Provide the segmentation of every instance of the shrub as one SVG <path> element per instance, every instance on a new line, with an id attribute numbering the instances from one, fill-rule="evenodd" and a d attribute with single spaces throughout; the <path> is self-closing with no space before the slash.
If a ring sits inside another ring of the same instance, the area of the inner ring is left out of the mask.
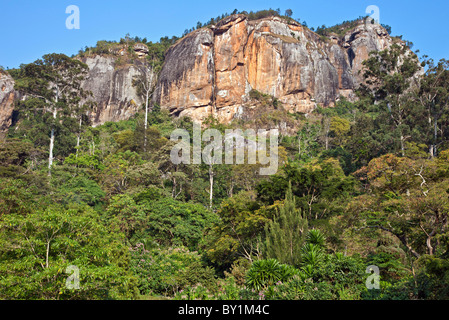
<path id="1" fill-rule="evenodd" d="M 143 244 L 139 244 L 130 250 L 132 256 L 131 269 L 135 276 L 139 279 L 139 283 L 138 287 L 141 295 L 154 295 L 175 296 L 179 291 L 187 289 L 191 291 L 193 287 L 203 287 L 211 292 L 215 292 L 217 288 L 213 269 L 204 265 L 199 254 L 191 251 L 184 247 L 172 248 L 161 250 L 158 248 L 147 250 Z"/>
<path id="2" fill-rule="evenodd" d="M 298 270 L 288 265 L 281 264 L 275 259 L 270 259 L 268 260 L 259 260 L 254 262 L 249 270 L 246 275 L 246 284 L 250 289 L 254 289 L 259 291 L 268 287 L 280 281 L 286 281 L 298 273 Z"/>

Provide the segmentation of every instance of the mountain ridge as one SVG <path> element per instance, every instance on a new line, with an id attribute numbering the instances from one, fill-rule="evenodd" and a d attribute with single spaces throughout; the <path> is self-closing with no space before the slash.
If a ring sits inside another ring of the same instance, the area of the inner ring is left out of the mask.
<path id="1" fill-rule="evenodd" d="M 381 51 L 393 44 L 393 40 L 382 26 L 361 23 L 340 39 L 332 35 L 326 42 L 316 33 L 296 22 L 289 22 L 279 17 L 272 17 L 249 21 L 244 15 L 236 14 L 221 20 L 219 24 L 196 30 L 180 40 L 168 50 L 165 61 L 154 96 L 153 101 L 176 115 L 187 115 L 200 122 L 211 115 L 217 116 L 220 122 L 228 122 L 239 116 L 239 109 L 249 101 L 249 92 L 253 89 L 278 98 L 290 112 L 308 113 L 314 110 L 317 104 L 331 107 L 341 95 L 350 100 L 355 99 L 354 90 L 364 79 L 358 72 L 362 69 L 362 62 L 367 59 L 370 51 Z"/>
<path id="2" fill-rule="evenodd" d="M 243 14 L 234 14 L 222 19 L 216 24 L 204 26 L 187 34 L 168 47 L 163 60 L 162 70 L 151 102 L 171 111 L 173 115 L 192 117 L 196 121 L 202 121 L 211 115 L 226 123 L 240 117 L 250 108 L 254 108 L 250 96 L 252 89 L 280 100 L 288 112 L 310 113 L 319 105 L 331 106 L 342 96 L 350 100 L 355 100 L 354 90 L 364 79 L 359 73 L 370 51 L 378 51 L 386 49 L 395 41 L 382 26 L 369 24 L 361 20 L 342 36 L 332 33 L 327 36 L 320 35 L 295 20 L 286 17 L 272 16 L 251 20 Z M 127 44 L 112 44 L 93 54 L 79 54 L 75 57 L 88 65 L 90 71 L 82 87 L 92 92 L 96 106 L 89 116 L 94 127 L 110 121 L 126 120 L 138 112 L 143 101 L 132 84 L 133 77 L 141 75 L 144 67 L 149 65 L 144 44 L 134 51 L 139 55 L 131 59 L 133 50 L 128 50 Z M 1 93 L 0 100 L 0 131 L 4 134 L 12 122 L 14 105 L 13 100 L 21 97 L 14 89 L 14 80 L 4 71 L 0 80 Z"/>

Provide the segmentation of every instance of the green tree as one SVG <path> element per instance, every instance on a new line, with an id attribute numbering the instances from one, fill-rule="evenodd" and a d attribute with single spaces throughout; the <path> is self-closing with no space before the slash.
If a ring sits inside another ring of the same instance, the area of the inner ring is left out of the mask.
<path id="1" fill-rule="evenodd" d="M 333 134 L 335 142 L 338 146 L 340 146 L 344 143 L 347 136 L 346 136 L 349 132 L 351 128 L 351 123 L 347 120 L 343 118 L 339 117 L 334 117 L 331 119 L 330 126 L 330 130 L 331 134 Z"/>
<path id="2" fill-rule="evenodd" d="M 300 160 L 307 160 L 317 155 L 319 146 L 318 141 L 318 136 L 320 128 L 318 124 L 315 124 L 308 121 L 305 121 L 298 133 L 299 146 L 298 151 Z"/>
<path id="3" fill-rule="evenodd" d="M 266 235 L 266 257 L 276 259 L 282 263 L 298 266 L 301 260 L 301 256 L 300 252 L 305 240 L 305 235 L 307 234 L 308 226 L 307 219 L 303 217 L 301 210 L 296 209 L 296 203 L 292 194 L 291 183 L 286 195 L 285 203 L 280 208 L 277 216 L 265 227 Z"/>
<path id="4" fill-rule="evenodd" d="M 129 241 L 137 232 L 145 230 L 146 215 L 144 206 L 136 204 L 136 202 L 128 195 L 117 195 L 112 198 L 106 211 L 106 222 L 127 236 L 126 237 Z"/>
<path id="5" fill-rule="evenodd" d="M 217 213 L 220 219 L 214 224 L 210 230 L 206 232 L 205 241 L 204 245 L 207 257 L 213 262 L 222 267 L 230 266 L 234 261 L 241 257 L 251 262 L 260 257 L 262 253 L 259 239 L 264 229 L 265 224 L 269 222 L 274 210 L 267 210 L 263 208 L 256 202 L 254 193 L 242 191 L 234 196 L 223 201 L 220 208 Z"/>
<path id="6" fill-rule="evenodd" d="M 2 288 L 0 297 L 4 299 L 46 299 L 50 300 L 63 299 L 127 299 L 136 297 L 137 281 L 128 271 L 129 257 L 128 249 L 123 244 L 123 240 L 119 234 L 111 232 L 99 222 L 98 216 L 90 207 L 78 206 L 67 208 L 52 206 L 44 210 L 40 210 L 24 215 L 11 214 L 2 216 L 0 220 L 0 284 Z M 80 290 L 66 288 L 66 281 L 69 275 L 65 274 L 66 268 L 72 265 L 78 267 L 80 272 Z"/>
<path id="7" fill-rule="evenodd" d="M 25 215 L 31 212 L 37 206 L 35 192 L 34 188 L 27 185 L 25 181 L 18 179 L 10 179 L 0 178 L 0 218 L 5 215 L 12 214 L 18 214 Z"/>
<path id="8" fill-rule="evenodd" d="M 216 282 L 213 269 L 207 266 L 202 262 L 201 255 L 196 252 L 190 251 L 184 247 L 173 247 L 165 249 L 150 248 L 140 243 L 131 249 L 132 260 L 131 269 L 139 280 L 139 290 L 142 295 L 162 296 L 172 296 L 179 292 L 185 290 L 190 286 L 202 285 L 213 291 L 216 286 Z"/>
<path id="9" fill-rule="evenodd" d="M 265 203 L 270 204 L 285 197 L 289 182 L 291 182 L 293 195 L 297 197 L 297 205 L 302 209 L 308 220 L 314 219 L 315 220 L 324 218 L 329 215 L 331 210 L 335 211 L 342 210 L 339 206 L 339 200 L 344 201 L 344 199 L 350 196 L 354 190 L 354 181 L 352 177 L 346 177 L 337 159 L 328 159 L 323 161 L 314 160 L 305 165 L 294 162 L 286 164 L 278 174 L 271 176 L 269 180 L 264 180 L 257 185 L 258 198 Z"/>
<path id="10" fill-rule="evenodd" d="M 42 151 L 34 147 L 31 142 L 18 139 L 7 139 L 0 144 L 0 176 L 9 177 L 16 177 L 22 174 L 28 170 L 29 171 L 36 168 L 38 160 L 42 159 L 43 155 Z"/>
<path id="11" fill-rule="evenodd" d="M 145 211 L 147 215 L 146 228 L 146 232 L 158 242 L 161 246 L 174 246 L 172 245 L 184 246 L 192 250 L 198 250 L 200 242 L 203 237 L 203 233 L 209 229 L 216 220 L 216 215 L 203 207 L 202 205 L 177 201 L 171 198 L 162 198 L 151 203 L 147 203 L 145 207 Z"/>
<path id="12" fill-rule="evenodd" d="M 130 181 L 130 171 L 132 167 L 144 164 L 141 158 L 136 152 L 127 151 L 122 153 L 112 154 L 107 157 L 104 161 L 105 168 L 101 173 L 100 178 L 104 187 L 106 188 L 108 195 L 113 195 L 122 193 L 129 187 Z"/>
<path id="13" fill-rule="evenodd" d="M 86 92 L 81 87 L 81 83 L 87 74 L 88 70 L 88 66 L 78 60 L 70 58 L 62 54 L 47 54 L 41 59 L 37 60 L 33 63 L 21 66 L 20 70 L 16 79 L 15 88 L 32 99 L 40 99 L 45 103 L 41 108 L 43 112 L 52 114 L 52 120 L 49 124 L 50 128 L 49 160 L 48 167 L 50 176 L 54 157 L 53 151 L 54 151 L 56 131 L 58 125 L 63 119 L 64 114 L 71 116 L 79 106 L 80 99 L 86 96 Z M 31 110 L 24 110 L 27 112 Z"/>
<path id="14" fill-rule="evenodd" d="M 427 139 L 427 143 L 431 145 L 429 148 L 431 157 L 436 157 L 438 148 L 447 141 L 447 132 L 446 132 L 448 124 L 447 114 L 449 110 L 449 61 L 442 59 L 436 66 L 432 59 L 423 62 L 429 67 L 421 80 L 419 88 L 416 93 L 416 97 L 422 106 L 426 111 L 425 115 L 428 121 L 424 122 L 430 137 Z"/>
<path id="15" fill-rule="evenodd" d="M 378 52 L 372 52 L 369 59 L 365 60 L 362 64 L 365 66 L 364 75 L 366 82 L 359 91 L 363 95 L 368 95 L 375 101 L 380 103 L 383 107 L 384 112 L 388 115 L 398 137 L 401 155 L 405 157 L 405 141 L 412 139 L 411 133 L 412 129 L 409 120 L 413 104 L 413 100 L 411 97 L 411 90 L 417 86 L 417 76 L 421 66 L 416 55 L 412 53 L 407 45 L 394 44 L 388 49 Z"/>
<path id="16" fill-rule="evenodd" d="M 291 18 L 293 14 L 293 11 L 291 9 L 287 9 L 285 12 L 285 16 L 288 16 L 286 17 Z"/>
<path id="17" fill-rule="evenodd" d="M 386 155 L 378 159 L 374 159 L 367 168 L 365 176 L 369 184 L 370 194 L 354 198 L 349 207 L 352 216 L 351 220 L 358 225 L 359 230 L 367 229 L 374 229 L 381 230 L 394 236 L 412 256 L 417 258 L 424 254 L 433 255 L 443 255 L 447 252 L 446 239 L 447 233 L 446 226 L 448 217 L 447 192 L 449 188 L 449 183 L 446 177 L 441 177 L 441 173 L 445 171 L 438 162 L 431 160 L 413 160 L 392 155 Z M 442 156 L 446 155 L 443 151 Z"/>

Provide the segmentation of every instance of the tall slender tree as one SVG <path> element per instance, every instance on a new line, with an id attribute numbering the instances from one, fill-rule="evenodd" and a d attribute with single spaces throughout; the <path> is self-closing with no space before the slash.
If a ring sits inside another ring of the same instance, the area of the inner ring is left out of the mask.
<path id="1" fill-rule="evenodd" d="M 60 120 L 59 115 L 67 115 L 71 116 L 79 106 L 80 100 L 88 94 L 80 87 L 88 72 L 88 66 L 80 61 L 69 57 L 63 54 L 47 54 L 33 63 L 21 66 L 19 73 L 19 79 L 16 80 L 15 88 L 29 98 L 35 98 L 42 99 L 44 103 L 43 111 L 52 114 L 52 121 L 50 124 L 50 136 L 48 166 L 50 176 L 54 158 L 54 152 L 56 132 L 57 125 Z"/>
<path id="2" fill-rule="evenodd" d="M 366 85 L 362 85 L 360 92 L 371 97 L 376 104 L 381 104 L 383 108 L 389 115 L 393 127 L 398 137 L 402 156 L 405 156 L 405 142 L 411 139 L 410 132 L 410 126 L 407 120 L 412 109 L 410 105 L 413 99 L 411 98 L 413 89 L 418 87 L 418 81 L 419 73 L 422 69 L 417 57 L 410 49 L 407 45 L 394 44 L 388 49 L 378 52 L 372 52 L 370 58 L 364 61 L 364 76 L 366 80 Z"/>
<path id="3" fill-rule="evenodd" d="M 148 151 L 147 150 L 147 134 L 148 124 L 149 102 L 152 96 L 157 80 L 158 73 L 158 69 L 155 65 L 154 60 L 148 65 L 144 65 L 146 66 L 141 69 L 141 75 L 134 77 L 133 81 L 133 85 L 137 88 L 138 93 L 145 101 L 145 116 L 144 131 L 145 129 L 144 136 L 144 152 Z"/>
<path id="4" fill-rule="evenodd" d="M 301 212 L 301 210 L 296 209 L 296 202 L 293 196 L 292 191 L 291 182 L 289 186 L 284 204 L 279 210 L 278 214 L 271 223 L 267 224 L 266 229 L 266 250 L 267 258 L 272 258 L 276 259 L 282 263 L 298 266 L 301 261 L 301 252 L 308 230 L 308 222 Z"/>
<path id="5" fill-rule="evenodd" d="M 420 86 L 416 93 L 417 100 L 418 100 L 426 111 L 428 118 L 428 127 L 431 134 L 429 151 L 432 158 L 437 156 L 438 146 L 444 142 L 444 136 L 447 123 L 443 116 L 449 111 L 449 61 L 444 59 L 443 59 L 436 65 L 433 60 L 431 59 L 425 61 L 428 68 L 420 83 Z"/>

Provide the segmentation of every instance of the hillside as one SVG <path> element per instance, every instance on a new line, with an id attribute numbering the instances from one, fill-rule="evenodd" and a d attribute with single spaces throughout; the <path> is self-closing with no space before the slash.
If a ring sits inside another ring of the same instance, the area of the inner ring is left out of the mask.
<path id="1" fill-rule="evenodd" d="M 220 16 L 185 32 L 182 37 L 163 38 L 156 43 L 128 35 L 119 41 L 99 41 L 95 47 L 86 47 L 72 57 L 54 52 L 16 69 L 0 72 L 0 300 L 362 300 L 447 300 L 449 284 L 449 60 L 420 59 L 402 39 L 391 37 L 385 27 L 355 20 L 315 31 L 291 19 L 288 9 L 285 17 L 269 10 Z M 167 315 L 177 308 L 167 308 Z"/>

